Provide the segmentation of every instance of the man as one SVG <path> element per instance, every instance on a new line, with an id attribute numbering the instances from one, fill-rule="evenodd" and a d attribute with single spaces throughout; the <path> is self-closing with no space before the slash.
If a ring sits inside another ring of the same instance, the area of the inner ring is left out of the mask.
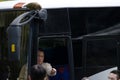
<path id="1" fill-rule="evenodd" d="M 120 71 L 118 70 L 114 70 L 112 71 L 111 71 L 108 77 L 109 80 L 120 80 Z"/>
<path id="2" fill-rule="evenodd" d="M 46 70 L 41 66 L 43 65 L 36 64 L 38 65 L 34 65 L 31 69 L 31 72 L 29 80 L 48 80 L 46 79 L 47 75 Z"/>
<path id="3" fill-rule="evenodd" d="M 39 64 L 44 67 L 46 71 L 48 76 L 55 76 L 57 71 L 56 70 L 55 68 L 51 68 L 53 67 L 48 63 L 44 63 L 44 50 L 40 49 L 39 49 L 37 53 L 37 64 Z M 27 80 L 27 64 L 25 64 L 22 68 L 20 72 L 19 79 L 20 80 Z"/>
<path id="4" fill-rule="evenodd" d="M 44 50 L 40 49 L 39 48 L 37 55 L 37 64 L 39 64 L 43 66 L 46 70 L 48 76 L 55 76 L 56 74 L 56 70 L 57 69 L 53 68 L 52 67 L 49 63 L 45 63 L 44 60 Z"/>

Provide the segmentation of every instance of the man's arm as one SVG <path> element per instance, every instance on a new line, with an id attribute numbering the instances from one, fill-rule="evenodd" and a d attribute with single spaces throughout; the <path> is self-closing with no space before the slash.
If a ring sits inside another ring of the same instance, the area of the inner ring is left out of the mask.
<path id="1" fill-rule="evenodd" d="M 48 76 L 55 76 L 57 72 L 55 68 L 52 68 L 51 64 L 47 63 L 44 63 L 42 64 L 45 69 L 46 69 Z"/>

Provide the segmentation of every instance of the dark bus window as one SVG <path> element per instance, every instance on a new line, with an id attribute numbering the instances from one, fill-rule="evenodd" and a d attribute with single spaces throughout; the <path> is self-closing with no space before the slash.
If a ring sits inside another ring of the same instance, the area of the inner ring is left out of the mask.
<path id="1" fill-rule="evenodd" d="M 45 61 L 46 61 L 53 64 L 54 65 L 63 65 L 68 64 L 68 53 L 67 55 L 68 51 L 67 53 L 67 47 L 66 40 L 64 39 L 40 39 L 39 42 L 39 47 L 44 49 L 45 51 Z"/>
<path id="2" fill-rule="evenodd" d="M 87 44 L 87 48 L 86 61 L 85 66 L 86 64 L 86 75 L 90 76 L 91 75 L 97 73 L 101 71 L 103 71 L 107 69 L 112 68 L 117 66 L 117 45 L 115 40 L 111 39 L 107 40 L 98 40 L 88 41 Z"/>
<path id="3" fill-rule="evenodd" d="M 39 48 L 43 48 L 45 52 L 45 62 L 47 62 L 51 64 L 51 65 L 57 69 L 57 75 L 56 76 L 51 78 L 50 80 L 69 80 L 69 69 L 68 56 L 67 41 L 66 39 L 62 38 L 56 38 L 52 39 L 39 39 Z"/>
<path id="4" fill-rule="evenodd" d="M 44 34 L 42 35 L 49 34 L 55 34 L 55 33 L 59 34 L 63 34 L 64 33 L 65 34 L 70 32 L 70 29 L 68 17 L 69 16 L 68 12 L 69 11 L 65 8 L 61 9 L 47 9 L 48 15 L 48 17 L 43 27 L 42 25 L 39 30 L 39 33 Z"/>

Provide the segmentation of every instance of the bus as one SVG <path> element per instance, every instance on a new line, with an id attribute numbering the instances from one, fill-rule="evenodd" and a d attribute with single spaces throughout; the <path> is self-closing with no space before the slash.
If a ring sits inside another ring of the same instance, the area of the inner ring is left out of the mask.
<path id="1" fill-rule="evenodd" d="M 9 80 L 26 80 L 27 76 L 26 75 L 24 79 L 20 79 L 21 68 L 25 65 L 27 65 L 27 73 L 22 72 L 28 75 L 32 65 L 36 64 L 37 52 L 38 48 L 43 48 L 45 52 L 45 62 L 49 62 L 54 67 L 57 69 L 57 75 L 53 77 L 50 77 L 50 80 L 79 80 L 83 77 L 88 77 L 92 80 L 106 80 L 108 75 L 110 71 L 115 69 L 119 69 L 119 32 L 120 12 L 119 9 L 120 9 L 119 5 L 120 1 L 101 1 L 103 0 L 98 1 L 90 0 L 92 1 L 83 0 L 79 1 L 75 0 L 64 1 L 62 0 L 58 1 L 40 0 L 33 0 L 41 5 L 43 9 L 39 11 L 29 9 L 24 6 L 32 2 L 32 0 L 27 1 L 23 0 L 7 0 L 5 1 L 0 1 L 0 66 L 0 71 L 1 79 L 4 80 L 8 79 Z"/>

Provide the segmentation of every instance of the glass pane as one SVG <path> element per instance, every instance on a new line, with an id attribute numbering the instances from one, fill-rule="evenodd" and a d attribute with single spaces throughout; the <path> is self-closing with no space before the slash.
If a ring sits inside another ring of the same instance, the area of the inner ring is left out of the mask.
<path id="1" fill-rule="evenodd" d="M 39 47 L 44 49 L 45 53 L 45 62 L 47 62 L 51 64 L 51 65 L 57 69 L 57 75 L 53 77 L 50 78 L 50 80 L 69 80 L 69 70 L 68 57 L 67 42 L 67 40 L 63 38 L 55 38 L 53 39 L 40 39 L 39 42 Z"/>
<path id="2" fill-rule="evenodd" d="M 69 16 L 68 13 L 67 9 L 63 8 L 64 9 L 48 9 L 47 12 L 48 12 L 48 16 L 47 20 L 44 25 L 45 26 L 41 26 L 39 30 L 39 33 L 44 35 L 45 34 L 49 34 L 58 33 L 56 34 L 65 33 L 70 33 L 70 29 L 68 17 Z"/>
<path id="3" fill-rule="evenodd" d="M 110 39 L 108 40 L 98 40 L 88 41 L 87 46 L 86 62 L 86 74 L 90 76 L 91 75 L 99 72 L 110 68 L 118 66 L 117 65 L 117 44 L 115 40 L 114 39 Z"/>
<path id="4" fill-rule="evenodd" d="M 20 52 L 20 56 L 19 69 L 18 68 L 19 72 L 18 70 L 19 75 L 18 73 L 19 78 L 18 76 L 19 80 L 27 80 L 27 73 L 28 75 L 27 71 L 28 67 L 27 66 L 27 56 L 28 56 L 27 52 L 28 54 L 27 50 L 28 52 L 27 46 L 28 48 L 28 43 L 29 39 L 28 41 L 29 37 L 29 26 L 28 25 L 24 25 L 26 26 L 22 27 L 21 40 Z"/>

